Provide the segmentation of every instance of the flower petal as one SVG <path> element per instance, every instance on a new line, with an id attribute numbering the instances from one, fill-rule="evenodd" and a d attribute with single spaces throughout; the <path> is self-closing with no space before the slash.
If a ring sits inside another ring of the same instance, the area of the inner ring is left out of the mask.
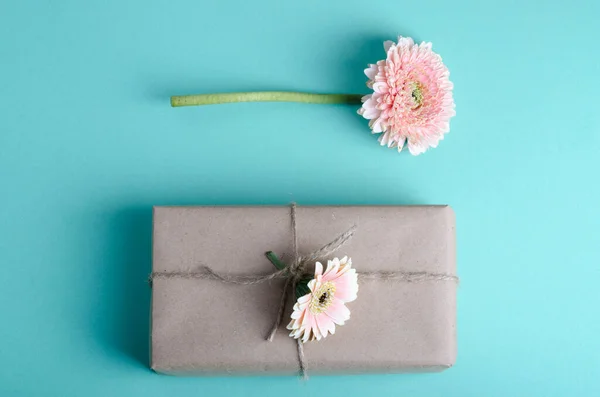
<path id="1" fill-rule="evenodd" d="M 384 49 L 386 53 L 388 52 L 391 47 L 396 45 L 397 44 L 392 41 L 388 40 L 389 41 L 385 41 L 383 45 L 384 45 Z"/>
<path id="2" fill-rule="evenodd" d="M 311 292 L 314 292 L 319 289 L 320 285 L 320 283 L 315 279 L 311 279 L 307 284 L 307 285 Z"/>
<path id="3" fill-rule="evenodd" d="M 339 266 L 339 261 L 336 267 L 336 265 L 333 261 L 329 260 L 328 263 L 327 268 L 324 274 L 323 275 L 323 279 L 325 282 L 328 281 L 332 274 L 336 274 L 338 270 Z"/>
<path id="4" fill-rule="evenodd" d="M 374 108 L 368 108 L 364 107 L 361 109 L 364 109 L 362 115 L 365 119 L 373 119 L 379 116 L 380 112 L 378 109 Z"/>
<path id="5" fill-rule="evenodd" d="M 415 156 L 423 153 L 427 150 L 428 146 L 425 142 L 413 140 L 414 141 L 408 140 L 408 148 L 410 153 Z"/>
<path id="6" fill-rule="evenodd" d="M 342 276 L 338 278 L 334 281 L 336 286 L 335 298 L 339 299 L 343 302 L 349 302 L 353 301 L 357 298 L 358 288 L 358 277 L 355 269 L 351 269 Z"/>
<path id="7" fill-rule="evenodd" d="M 329 316 L 325 315 L 321 315 L 317 317 L 317 325 L 320 331 L 323 338 L 325 338 L 328 334 L 329 333 L 333 334 L 335 331 L 335 325 Z"/>
<path id="8" fill-rule="evenodd" d="M 331 318 L 334 323 L 340 325 L 344 325 L 345 321 L 347 321 L 350 317 L 350 312 L 348 308 L 344 304 L 340 299 L 334 298 L 331 304 L 324 313 Z"/>
<path id="9" fill-rule="evenodd" d="M 380 119 L 378 117 L 372 125 L 372 132 L 375 133 L 379 133 L 383 132 L 382 123 Z"/>
<path id="10" fill-rule="evenodd" d="M 402 138 L 398 140 L 397 143 L 398 152 L 401 152 L 404 146 L 406 139 L 404 137 L 400 137 Z"/>
<path id="11" fill-rule="evenodd" d="M 315 264 L 315 276 L 319 276 L 323 274 L 323 265 L 319 262 L 317 261 Z"/>
<path id="12" fill-rule="evenodd" d="M 367 77 L 372 80 L 374 80 L 376 75 L 378 71 L 378 69 L 377 65 L 374 65 L 372 64 L 368 66 L 370 67 L 366 69 L 365 68 L 364 72 Z"/>
<path id="13" fill-rule="evenodd" d="M 289 330 L 295 330 L 295 325 L 296 321 L 295 320 L 291 320 L 286 327 Z"/>
<path id="14" fill-rule="evenodd" d="M 373 84 L 373 90 L 377 93 L 387 93 L 389 88 L 387 83 L 385 82 L 379 81 Z"/>
<path id="15" fill-rule="evenodd" d="M 378 140 L 379 140 L 381 146 L 387 146 L 390 141 L 390 135 L 389 131 L 387 131 L 382 135 L 380 136 Z"/>
<path id="16" fill-rule="evenodd" d="M 414 44 L 414 42 L 412 38 L 408 37 L 399 36 L 397 46 L 402 47 L 412 47 Z"/>
<path id="17" fill-rule="evenodd" d="M 338 261 L 333 263 L 333 265 L 331 269 L 328 268 L 328 270 L 323 276 L 323 282 L 334 281 L 338 279 L 348 271 L 351 269 L 351 264 L 342 264 Z"/>
<path id="18" fill-rule="evenodd" d="M 319 326 L 319 318 L 323 316 L 321 315 L 315 315 L 314 318 L 314 325 L 312 328 L 312 330 L 317 340 L 320 340 L 324 337 Z"/>

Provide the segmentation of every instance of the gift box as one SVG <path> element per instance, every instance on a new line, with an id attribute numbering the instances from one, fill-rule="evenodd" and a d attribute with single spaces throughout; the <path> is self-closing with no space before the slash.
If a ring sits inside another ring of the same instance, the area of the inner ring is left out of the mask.
<path id="1" fill-rule="evenodd" d="M 295 299 L 291 290 L 283 321 L 272 341 L 265 340 L 276 318 L 285 279 L 277 279 L 253 285 L 238 285 L 212 279 L 185 277 L 152 277 L 151 368 L 157 372 L 178 375 L 238 374 L 243 375 L 298 374 L 299 366 L 296 342 L 286 329 Z M 389 373 L 442 370 L 452 366 L 456 356 L 456 282 L 447 278 L 439 280 L 365 279 L 359 279 L 358 299 L 347 304 L 352 317 L 332 335 L 320 340 L 303 343 L 304 355 L 310 374 Z M 356 224 L 355 234 L 334 256 L 350 256 L 356 272 L 378 272 L 456 275 L 454 212 L 447 206 L 300 206 L 295 209 L 297 245 L 300 254 L 314 251 Z M 285 264 L 293 260 L 293 234 L 289 206 L 203 206 L 199 207 L 154 207 L 153 274 L 192 274 L 201 266 L 208 266 L 221 274 L 232 275 L 265 274 L 276 270 L 265 256 L 265 251 L 274 251 Z"/>

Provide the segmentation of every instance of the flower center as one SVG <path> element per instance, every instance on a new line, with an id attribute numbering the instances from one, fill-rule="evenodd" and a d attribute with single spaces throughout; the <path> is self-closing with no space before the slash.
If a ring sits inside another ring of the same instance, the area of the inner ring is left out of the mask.
<path id="1" fill-rule="evenodd" d="M 422 87 L 420 83 L 416 82 L 411 84 L 411 88 L 412 88 L 411 94 L 413 101 L 414 105 L 411 109 L 415 110 L 419 109 L 423 104 L 423 96 Z"/>
<path id="2" fill-rule="evenodd" d="M 324 304 L 328 296 L 328 294 L 329 293 L 325 292 L 319 297 L 319 304 Z"/>
<path id="3" fill-rule="evenodd" d="M 326 282 L 313 295 L 311 301 L 309 305 L 310 312 L 313 314 L 319 314 L 326 310 L 332 303 L 336 288 L 334 283 L 330 282 Z"/>

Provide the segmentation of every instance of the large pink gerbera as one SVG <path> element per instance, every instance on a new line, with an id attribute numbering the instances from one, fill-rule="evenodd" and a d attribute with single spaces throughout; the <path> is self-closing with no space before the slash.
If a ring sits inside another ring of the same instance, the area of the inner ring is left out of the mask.
<path id="1" fill-rule="evenodd" d="M 309 293 L 298 298 L 291 316 L 292 319 L 287 328 L 291 330 L 290 336 L 305 342 L 311 340 L 325 338 L 329 333 L 335 334 L 335 325 L 343 325 L 350 317 L 350 311 L 344 304 L 357 298 L 358 286 L 356 270 L 351 268 L 351 259 L 345 257 L 341 259 L 336 258 L 327 262 L 327 268 L 324 274 L 322 264 L 317 262 L 315 268 L 315 278 L 308 283 Z"/>
<path id="2" fill-rule="evenodd" d="M 449 130 L 449 120 L 455 113 L 452 93 L 453 85 L 449 79 L 449 72 L 439 55 L 433 52 L 431 43 L 422 43 L 416 46 L 412 39 L 399 37 L 397 44 L 391 41 L 384 42 L 384 47 L 387 53 L 387 58 L 369 66 L 365 73 L 369 79 L 367 84 L 375 93 L 363 97 L 363 104 L 358 113 L 370 120 L 369 125 L 373 133 L 384 133 L 379 139 L 381 144 L 390 147 L 397 147 L 400 152 L 406 141 L 410 154 L 417 155 L 424 152 L 430 147 L 437 147 L 438 143 Z"/>

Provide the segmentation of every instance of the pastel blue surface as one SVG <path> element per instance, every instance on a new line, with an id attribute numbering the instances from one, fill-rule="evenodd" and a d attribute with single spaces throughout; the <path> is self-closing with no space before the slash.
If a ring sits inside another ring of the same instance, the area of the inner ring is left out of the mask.
<path id="1" fill-rule="evenodd" d="M 198 1 L 194 0 L 22 1 L 0 2 L 0 265 L 0 396 L 9 396 L 340 396 L 365 395 L 432 396 L 567 396 L 600 394 L 600 322 L 598 315 L 600 264 L 600 127 L 599 3 L 594 0 L 529 2 L 429 1 Z M 443 374 L 335 377 L 313 377 L 306 385 L 294 378 L 179 378 L 156 375 L 147 368 L 149 290 L 145 282 L 150 266 L 152 205 L 225 204 L 285 204 L 293 201 L 303 204 L 452 204 L 457 216 L 459 275 L 459 356 L 456 366 Z M 416 158 L 379 146 L 354 107 L 259 103 L 171 109 L 169 95 L 250 90 L 291 90 L 366 93 L 364 66 L 383 57 L 382 42 L 399 34 L 432 42 L 452 72 L 457 110 L 450 133 L 438 148 Z"/>

